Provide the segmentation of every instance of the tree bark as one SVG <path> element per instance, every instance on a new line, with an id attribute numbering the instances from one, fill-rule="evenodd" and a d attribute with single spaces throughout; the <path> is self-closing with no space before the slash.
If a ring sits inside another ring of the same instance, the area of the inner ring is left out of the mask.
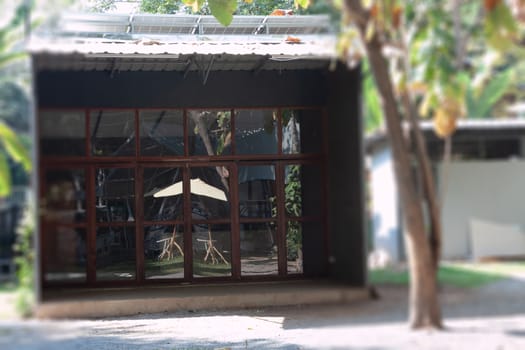
<path id="1" fill-rule="evenodd" d="M 431 226 L 430 227 L 429 241 L 434 269 L 437 271 L 439 263 L 441 251 L 441 241 L 442 234 L 440 208 L 437 193 L 435 187 L 435 183 L 429 159 L 425 139 L 419 126 L 419 122 L 411 99 L 407 92 L 403 92 L 403 98 L 405 110 L 408 115 L 414 142 L 414 147 L 418 165 L 421 175 L 421 179 L 423 186 L 424 194 L 428 208 Z"/>
<path id="2" fill-rule="evenodd" d="M 426 234 L 421 198 L 417 191 L 415 174 L 412 170 L 408 147 L 404 138 L 401 125 L 401 117 L 398 106 L 388 68 L 388 64 L 382 52 L 383 46 L 376 32 L 368 41 L 366 37 L 368 14 L 362 7 L 360 0 L 345 0 L 346 9 L 352 17 L 359 31 L 366 50 L 369 62 L 379 93 L 387 127 L 389 142 L 392 150 L 396 182 L 403 211 L 405 226 L 405 238 L 410 275 L 409 316 L 409 323 L 412 328 L 420 328 L 424 327 L 441 328 L 442 324 L 440 308 L 438 300 L 436 278 L 436 272 L 428 239 Z"/>

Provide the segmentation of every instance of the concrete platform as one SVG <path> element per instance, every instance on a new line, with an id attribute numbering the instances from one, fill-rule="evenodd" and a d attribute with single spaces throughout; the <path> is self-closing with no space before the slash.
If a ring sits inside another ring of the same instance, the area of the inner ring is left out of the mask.
<path id="1" fill-rule="evenodd" d="M 35 314 L 36 318 L 93 318 L 126 316 L 147 313 L 175 312 L 189 310 L 205 310 L 295 305 L 344 303 L 368 299 L 369 293 L 367 288 L 358 288 L 317 281 L 289 281 L 285 282 L 225 284 L 217 285 L 157 286 L 134 288 L 74 289 L 47 291 L 44 295 L 46 300 L 37 306 Z"/>

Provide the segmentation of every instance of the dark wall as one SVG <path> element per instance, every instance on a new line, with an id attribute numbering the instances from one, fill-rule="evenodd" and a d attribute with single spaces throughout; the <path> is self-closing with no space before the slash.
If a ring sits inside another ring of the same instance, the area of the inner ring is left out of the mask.
<path id="1" fill-rule="evenodd" d="M 337 70 L 328 76 L 328 112 L 330 116 L 328 128 L 329 140 L 328 164 L 329 226 L 331 234 L 331 271 L 335 279 L 354 285 L 361 286 L 367 284 L 366 261 L 366 240 L 364 214 L 363 155 L 362 132 L 360 110 L 360 75 L 358 70 L 350 71 L 340 65 Z"/>
<path id="2" fill-rule="evenodd" d="M 184 78 L 183 72 L 124 72 L 116 73 L 112 76 L 107 72 L 101 71 L 77 72 L 55 71 L 42 71 L 37 74 L 37 95 L 39 107 L 113 107 L 130 108 L 153 107 L 216 107 L 281 106 L 293 106 L 302 105 L 321 106 L 326 104 L 326 96 L 323 92 L 325 82 L 322 71 L 262 71 L 257 74 L 247 71 L 211 71 L 205 85 L 198 72 L 191 72 Z"/>

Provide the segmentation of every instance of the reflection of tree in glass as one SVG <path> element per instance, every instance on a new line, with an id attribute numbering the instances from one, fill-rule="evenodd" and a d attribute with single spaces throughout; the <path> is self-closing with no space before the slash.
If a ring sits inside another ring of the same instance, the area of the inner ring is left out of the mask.
<path id="1" fill-rule="evenodd" d="M 282 116 L 282 122 L 286 129 L 286 131 L 290 133 L 290 149 L 286 153 L 292 154 L 296 154 L 300 153 L 300 145 L 299 130 L 299 126 L 297 118 L 296 111 L 292 110 L 284 110 Z"/>
<path id="2" fill-rule="evenodd" d="M 301 216 L 302 210 L 302 202 L 301 181 L 300 177 L 301 173 L 300 165 L 291 165 L 287 167 L 287 171 L 288 170 L 285 188 L 285 206 L 288 216 L 296 217 Z"/>
<path id="3" fill-rule="evenodd" d="M 195 126 L 194 133 L 200 137 L 206 150 L 207 156 L 222 155 L 226 147 L 228 147 L 231 143 L 231 129 L 230 125 L 231 119 L 231 111 L 225 111 L 214 112 L 206 111 L 189 111 L 188 114 Z M 227 175 L 222 167 L 216 167 L 216 169 L 226 190 L 229 191 Z M 216 149 L 213 148 L 212 139 L 216 140 Z"/>
<path id="4" fill-rule="evenodd" d="M 288 216 L 298 217 L 301 216 L 302 210 L 302 197 L 300 175 L 300 165 L 289 165 L 285 188 L 285 208 Z M 287 243 L 287 256 L 288 260 L 297 260 L 302 259 L 302 236 L 300 223 L 294 221 L 289 223 L 286 237 Z"/>

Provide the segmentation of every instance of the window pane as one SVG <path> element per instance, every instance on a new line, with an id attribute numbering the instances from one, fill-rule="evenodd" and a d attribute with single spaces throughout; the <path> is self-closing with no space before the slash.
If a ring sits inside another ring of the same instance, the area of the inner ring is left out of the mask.
<path id="1" fill-rule="evenodd" d="M 303 263 L 302 240 L 302 223 L 295 221 L 289 221 L 287 224 L 286 238 L 287 254 L 287 270 L 288 274 L 301 274 L 303 271 Z"/>
<path id="2" fill-rule="evenodd" d="M 111 156 L 115 157 L 122 156 L 131 156 L 135 154 L 135 120 L 133 111 L 97 111 L 90 114 L 90 127 L 91 149 L 92 155 L 97 156 Z"/>
<path id="3" fill-rule="evenodd" d="M 144 168 L 144 218 L 148 221 L 157 221 L 182 220 L 183 212 L 182 179 L 182 172 L 181 168 Z"/>
<path id="4" fill-rule="evenodd" d="M 303 216 L 318 217 L 322 216 L 322 193 L 321 170 L 320 166 L 307 164 L 303 165 L 295 164 L 285 166 L 285 207 L 287 216 L 292 217 L 299 217 Z"/>
<path id="5" fill-rule="evenodd" d="M 230 219 L 229 184 L 229 168 L 222 166 L 215 167 L 199 167 L 191 168 L 191 178 L 190 185 L 192 208 L 192 217 L 197 220 L 212 219 Z"/>
<path id="6" fill-rule="evenodd" d="M 96 259 L 96 264 L 97 268 L 96 275 L 97 280 L 130 280 L 135 279 L 136 268 L 135 265 L 135 227 L 109 227 L 107 228 L 97 228 L 96 239 L 96 248 L 97 252 Z"/>
<path id="7" fill-rule="evenodd" d="M 241 274 L 244 276 L 251 275 L 278 275 L 278 269 L 277 234 L 275 222 L 269 223 L 244 223 L 240 225 Z"/>
<path id="8" fill-rule="evenodd" d="M 95 178 L 96 184 L 96 214 L 97 222 L 126 222 L 134 221 L 135 206 L 134 189 L 135 184 L 134 173 L 134 169 L 124 168 L 100 168 L 96 170 Z"/>
<path id="9" fill-rule="evenodd" d="M 42 211 L 42 218 L 47 221 L 53 221 L 65 223 L 81 223 L 86 221 L 85 198 L 85 172 L 81 169 L 58 169 L 56 170 L 48 170 L 45 174 L 45 183 L 46 192 L 43 199 L 44 207 Z"/>
<path id="10" fill-rule="evenodd" d="M 230 125 L 231 111 L 203 111 L 187 110 L 188 120 L 189 155 L 206 155 L 210 156 L 225 155 L 231 154 L 231 129 Z"/>
<path id="11" fill-rule="evenodd" d="M 235 115 L 235 130 L 236 154 L 277 154 L 277 123 L 276 112 L 271 110 L 238 110 Z"/>
<path id="12" fill-rule="evenodd" d="M 84 229 L 61 227 L 52 229 L 48 227 L 44 235 L 45 243 L 44 242 L 45 250 L 44 254 L 45 266 L 45 281 L 74 282 L 86 282 L 86 233 Z"/>
<path id="13" fill-rule="evenodd" d="M 267 218 L 276 217 L 276 205 L 275 200 L 276 196 L 275 173 L 275 167 L 272 165 L 261 165 L 259 166 L 241 166 L 238 168 L 239 184 L 239 208 L 241 217 L 248 217 Z"/>
<path id="14" fill-rule="evenodd" d="M 183 225 L 172 225 L 162 226 L 158 225 L 145 227 L 144 234 L 145 277 L 148 279 L 165 278 L 184 278 L 184 256 L 183 233 Z"/>
<path id="15" fill-rule="evenodd" d="M 208 277 L 231 276 L 231 232 L 230 225 L 226 224 L 217 225 L 207 224 L 200 224 L 198 225 L 193 225 L 193 273 L 194 277 Z"/>
<path id="16" fill-rule="evenodd" d="M 85 123 L 85 113 L 81 111 L 46 111 L 39 113 L 40 153 L 44 156 L 85 156 L 85 152 L 86 148 L 85 143 L 86 132 Z"/>
<path id="17" fill-rule="evenodd" d="M 294 164 L 296 165 L 287 165 L 285 168 L 285 207 L 287 215 L 293 217 L 298 217 L 302 216 L 302 194 L 301 171 L 301 165 Z"/>
<path id="18" fill-rule="evenodd" d="M 282 131 L 283 135 L 282 144 L 282 149 L 284 154 L 317 153 L 322 153 L 323 131 L 321 113 L 319 110 L 284 110 L 282 116 Z"/>
<path id="19" fill-rule="evenodd" d="M 140 112 L 140 141 L 141 155 L 146 156 L 161 156 L 184 155 L 184 136 L 183 111 L 165 111 L 144 111 Z"/>

